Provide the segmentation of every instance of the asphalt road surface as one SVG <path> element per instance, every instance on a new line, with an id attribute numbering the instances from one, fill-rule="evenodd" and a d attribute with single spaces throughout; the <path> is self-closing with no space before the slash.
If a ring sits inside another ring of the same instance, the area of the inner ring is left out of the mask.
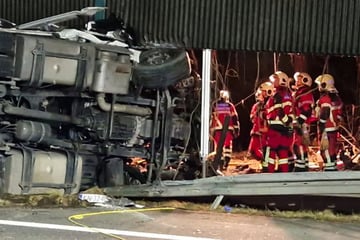
<path id="1" fill-rule="evenodd" d="M 274 240 L 303 240 L 322 239 L 333 240 L 360 239 L 360 224 L 346 223 L 333 223 L 299 219 L 284 219 L 227 213 L 205 212 L 196 212 L 180 210 L 152 209 L 118 209 L 99 208 L 47 209 L 0 208 L 0 240 L 12 239 L 27 240 L 63 240 L 84 239 L 88 240 L 111 239 L 124 239 L 128 240 L 141 239 L 201 240 L 219 239 L 230 240 L 246 239 L 253 240 L 269 239 Z"/>

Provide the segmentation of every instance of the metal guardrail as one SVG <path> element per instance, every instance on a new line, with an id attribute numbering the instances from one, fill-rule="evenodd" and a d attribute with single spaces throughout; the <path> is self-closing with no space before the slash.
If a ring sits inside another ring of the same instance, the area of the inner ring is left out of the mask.
<path id="1" fill-rule="evenodd" d="M 104 189 L 105 193 L 112 196 L 139 197 L 191 197 L 214 196 L 224 195 L 225 196 L 256 196 L 277 195 L 281 196 L 286 195 L 302 195 L 335 196 L 343 196 L 360 197 L 360 172 L 355 172 L 345 171 L 343 172 L 317 172 L 295 173 L 252 174 L 248 174 L 235 176 L 219 176 L 193 180 L 171 181 L 164 181 L 157 184 L 147 185 L 113 187 Z"/>

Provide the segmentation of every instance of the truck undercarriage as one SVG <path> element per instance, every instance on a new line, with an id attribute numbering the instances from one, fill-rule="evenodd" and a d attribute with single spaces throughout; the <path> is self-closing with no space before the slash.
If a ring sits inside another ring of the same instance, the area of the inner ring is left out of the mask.
<path id="1" fill-rule="evenodd" d="M 189 159 L 185 149 L 191 135 L 192 127 L 190 123 L 198 105 L 197 79 L 192 76 L 190 60 L 187 51 L 180 49 L 142 49 L 130 48 L 118 30 L 110 36 L 97 32 L 70 29 L 42 30 L 48 29 L 63 18 L 94 14 L 102 8 L 89 8 L 67 14 L 52 17 L 17 26 L 4 21 L 0 30 L 0 101 L 1 177 L 1 188 L 3 192 L 16 194 L 41 192 L 45 188 L 54 188 L 63 190 L 67 193 L 74 193 L 97 185 L 101 187 L 129 184 L 142 184 L 157 180 L 166 175 L 161 170 Z M 140 171 L 141 166 L 147 171 Z"/>

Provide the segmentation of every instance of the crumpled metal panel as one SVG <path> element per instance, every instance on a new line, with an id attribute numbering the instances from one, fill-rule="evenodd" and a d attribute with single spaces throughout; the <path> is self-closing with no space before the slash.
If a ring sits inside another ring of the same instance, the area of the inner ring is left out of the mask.
<path id="1" fill-rule="evenodd" d="M 124 18 L 126 23 L 136 29 L 142 43 L 154 45 L 169 43 L 176 46 L 182 46 L 190 48 L 204 48 L 261 51 L 290 52 L 328 54 L 356 55 L 360 53 L 359 41 L 360 13 L 360 1 L 354 0 L 224 0 L 107 0 L 109 9 Z"/>

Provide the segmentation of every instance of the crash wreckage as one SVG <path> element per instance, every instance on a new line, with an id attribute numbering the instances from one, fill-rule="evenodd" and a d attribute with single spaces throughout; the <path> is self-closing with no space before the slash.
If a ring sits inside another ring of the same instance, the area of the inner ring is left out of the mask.
<path id="1" fill-rule="evenodd" d="M 96 23 L 90 23 L 86 31 L 71 29 L 43 31 L 45 27 L 52 28 L 52 24 L 72 17 L 93 15 L 102 8 L 88 8 L 16 26 L 12 24 L 2 20 L 2 28 L 0 32 L 1 72 L 1 165 L 2 191 L 13 194 L 36 193 L 47 188 L 61 189 L 68 193 L 74 193 L 96 185 L 101 187 L 128 184 L 142 184 L 160 178 L 161 169 L 167 166 L 171 159 L 175 161 L 184 155 L 182 142 L 190 136 L 189 119 L 194 103 L 186 102 L 185 98 L 194 93 L 194 79 L 191 75 L 190 61 L 186 51 L 179 49 L 158 49 L 142 50 L 130 48 L 131 37 L 121 30 L 105 34 L 96 33 Z M 151 163 L 149 173 L 145 176 L 137 167 L 137 158 Z"/>
<path id="2" fill-rule="evenodd" d="M 191 60 L 186 50 L 175 48 L 162 48 L 144 49 L 134 45 L 132 37 L 125 29 L 113 29 L 104 33 L 95 22 L 89 23 L 85 30 L 59 28 L 55 23 L 81 16 L 91 16 L 104 8 L 92 7 L 19 25 L 1 19 L 0 38 L 0 115 L 1 135 L 0 187 L 2 193 L 19 194 L 44 193 L 57 188 L 61 193 L 72 194 L 96 186 L 103 188 L 107 194 L 114 196 L 141 197 L 248 196 L 279 195 L 314 195 L 360 197 L 360 173 L 353 171 L 268 174 L 238 174 L 230 176 L 218 176 L 207 158 L 190 147 L 194 132 L 199 132 L 201 124 L 208 120 L 206 116 L 199 116 L 200 105 L 209 100 L 204 98 L 207 79 L 200 80 L 199 75 L 191 70 Z M 356 157 L 359 152 L 351 156 Z"/>

